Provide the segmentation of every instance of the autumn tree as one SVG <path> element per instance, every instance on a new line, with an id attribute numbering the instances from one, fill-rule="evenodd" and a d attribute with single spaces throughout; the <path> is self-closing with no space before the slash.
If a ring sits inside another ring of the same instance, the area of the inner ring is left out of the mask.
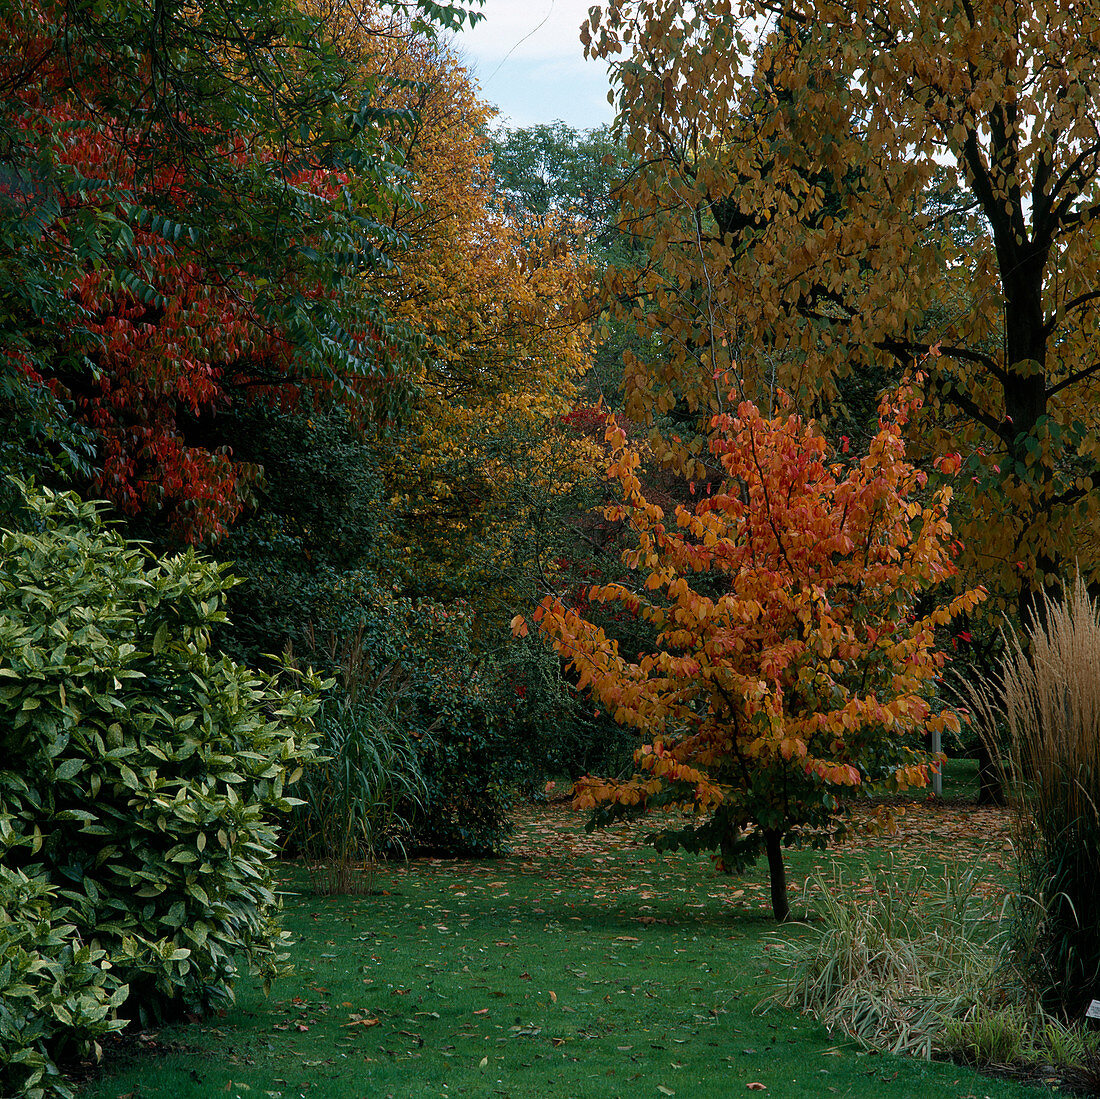
<path id="1" fill-rule="evenodd" d="M 1056 581 L 1072 558 L 1093 578 L 1100 564 L 1092 533 L 1097 507 L 1096 328 L 1100 289 L 1095 225 L 1100 208 L 1100 12 L 1093 2 L 1037 5 L 1018 0 L 742 2 L 731 0 L 612 0 L 581 28 L 588 53 L 610 61 L 619 104 L 618 133 L 645 166 L 624 195 L 624 214 L 646 226 L 653 260 L 651 282 L 627 307 L 637 323 L 660 339 L 661 357 L 628 363 L 627 386 L 633 406 L 641 415 L 686 401 L 703 419 L 719 398 L 711 377 L 737 355 L 747 394 L 767 392 L 773 377 L 807 399 L 829 397 L 838 376 L 873 365 L 906 364 L 935 346 L 919 433 L 934 451 L 947 442 L 964 460 L 966 575 L 990 581 L 993 607 L 1029 613 L 1037 591 Z M 951 165 L 978 236 L 962 244 L 920 198 L 942 164 Z M 704 444 L 699 440 L 682 462 L 700 459 Z"/>
<path id="2" fill-rule="evenodd" d="M 649 623 L 657 634 L 651 651 L 624 653 L 616 639 L 553 596 L 544 599 L 533 618 L 586 687 L 620 724 L 635 728 L 645 742 L 635 753 L 637 773 L 627 781 L 584 778 L 575 787 L 577 807 L 602 808 L 605 816 L 674 807 L 684 814 L 683 826 L 664 825 L 655 838 L 657 848 L 716 851 L 719 869 L 741 870 L 767 853 L 774 915 L 782 921 L 789 914 L 782 846 L 823 842 L 834 827 L 840 796 L 862 787 L 902 789 L 926 784 L 929 760 L 920 749 L 922 733 L 959 725 L 953 713 L 933 712 L 930 699 L 945 658 L 935 650 L 934 631 L 979 602 L 983 593 L 971 590 L 940 604 L 936 587 L 952 575 L 953 536 L 947 516 L 950 486 L 928 494 L 925 475 L 906 460 L 902 429 L 921 401 L 903 390 L 893 405 L 883 402 L 878 434 L 858 461 L 832 453 L 816 425 L 789 411 L 769 419 L 748 401 L 714 417 L 708 451 L 725 475 L 715 490 L 669 516 L 640 491 L 639 456 L 613 422 L 607 432 L 615 453 L 608 477 L 618 482 L 623 498 L 607 515 L 630 525 L 637 543 L 624 558 L 638 579 L 595 586 L 588 600 L 614 604 Z M 528 625 L 517 617 L 513 629 L 522 634 Z"/>
<path id="3" fill-rule="evenodd" d="M 389 234 L 373 210 L 392 188 L 384 134 L 402 121 L 375 109 L 369 94 L 349 100 L 347 67 L 299 10 L 278 0 L 257 4 L 78 4 L 55 0 L 31 0 L 7 7 L 1 21 L 9 47 L 0 66 L 5 162 L 0 184 L 0 263 L 7 277 L 0 347 L 0 386 L 11 399 L 0 422 L 10 439 L 30 434 L 45 467 L 63 457 L 93 491 L 192 542 L 219 534 L 238 512 L 256 472 L 237 462 L 209 423 L 227 403 L 302 385 L 339 395 L 382 396 L 409 339 L 388 321 L 378 294 L 365 293 L 360 276 L 384 263 Z M 463 9 L 451 3 L 402 6 L 456 19 Z M 352 198 L 351 177 L 373 181 Z"/>
<path id="4" fill-rule="evenodd" d="M 554 559 L 555 513 L 574 482 L 592 468 L 577 445 L 556 428 L 557 419 L 572 408 L 591 353 L 586 317 L 589 268 L 576 223 L 563 211 L 533 225 L 501 208 L 492 171 L 492 148 L 486 135 L 493 112 L 454 53 L 443 44 L 413 33 L 375 6 L 363 5 L 353 14 L 344 5 L 313 3 L 338 47 L 368 74 L 380 73 L 379 108 L 412 114 L 415 122 L 392 140 L 412 202 L 391 204 L 382 216 L 395 238 L 392 268 L 374 280 L 392 317 L 423 337 L 424 351 L 407 374 L 416 396 L 393 422 L 391 439 L 379 448 L 406 590 L 438 598 L 469 597 L 482 608 L 507 604 L 536 571 Z"/>

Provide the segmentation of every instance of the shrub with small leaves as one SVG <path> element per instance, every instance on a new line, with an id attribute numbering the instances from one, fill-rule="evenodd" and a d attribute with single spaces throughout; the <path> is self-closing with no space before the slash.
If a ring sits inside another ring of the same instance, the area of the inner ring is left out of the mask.
<path id="1" fill-rule="evenodd" d="M 462 599 L 446 603 L 400 597 L 368 575 L 348 576 L 333 592 L 333 608 L 340 602 L 347 632 L 331 641 L 329 652 L 315 647 L 308 654 L 318 665 L 336 669 L 342 662 L 334 653 L 353 636 L 355 679 L 374 684 L 370 699 L 400 727 L 399 739 L 412 750 L 398 766 L 405 772 L 406 790 L 394 810 L 405 823 L 403 847 L 447 855 L 492 855 L 500 850 L 511 827 L 509 819 L 513 790 L 528 768 L 529 746 L 513 738 L 507 707 L 516 700 L 515 687 L 489 648 L 477 644 L 478 619 L 472 607 Z M 338 760 L 342 749 L 326 735 L 323 751 Z"/>
<path id="2" fill-rule="evenodd" d="M 287 790 L 314 756 L 312 723 L 319 681 L 306 674 L 296 686 L 258 675 L 209 649 L 210 629 L 220 619 L 229 576 L 191 551 L 157 560 L 106 526 L 100 508 L 71 495 L 31 489 L 29 533 L 5 532 L 0 540 L 0 865 L 48 880 L 80 939 L 106 951 L 111 964 L 109 988 L 130 985 L 125 1014 L 148 1021 L 229 1004 L 239 964 L 269 980 L 285 959 L 286 934 L 278 926 L 271 862 L 278 850 L 274 817 L 297 804 Z"/>

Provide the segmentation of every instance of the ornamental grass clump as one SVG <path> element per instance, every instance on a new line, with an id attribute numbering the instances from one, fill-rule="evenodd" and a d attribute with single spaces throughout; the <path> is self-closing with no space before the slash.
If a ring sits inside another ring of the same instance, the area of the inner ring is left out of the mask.
<path id="1" fill-rule="evenodd" d="M 377 859 L 391 850 L 404 853 L 404 839 L 410 831 L 410 815 L 423 807 L 427 792 L 416 741 L 401 718 L 409 703 L 408 682 L 395 664 L 376 674 L 364 655 L 362 630 L 341 653 L 331 652 L 331 662 L 339 667 L 338 689 L 324 701 L 316 720 L 321 758 L 307 773 L 301 787 L 302 803 L 295 809 L 291 841 L 310 862 L 313 887 L 321 894 L 370 893 Z"/>
<path id="2" fill-rule="evenodd" d="M 1020 891 L 1013 905 L 1010 942 L 1014 964 L 1047 1010 L 1077 1019 L 1092 998 L 1100 997 L 1100 668 L 1100 613 L 1080 577 L 1064 599 L 1047 598 L 1040 604 L 1034 625 L 1022 636 L 1010 634 L 998 679 L 968 694 L 979 730 L 1005 775 L 1015 816 L 1016 834 L 1014 848 Z"/>
<path id="3" fill-rule="evenodd" d="M 965 1022 L 992 1004 L 998 960 L 997 924 L 976 892 L 977 872 L 947 868 L 938 877 L 922 868 L 900 877 L 893 864 L 852 879 L 841 866 L 828 875 L 818 870 L 807 883 L 820 908 L 816 919 L 795 938 L 785 932 L 772 951 L 784 986 L 768 1001 L 801 1009 L 818 1017 L 831 1032 L 842 1032 L 867 1047 L 929 1059 L 941 1048 L 940 1037 L 947 1022 Z"/>

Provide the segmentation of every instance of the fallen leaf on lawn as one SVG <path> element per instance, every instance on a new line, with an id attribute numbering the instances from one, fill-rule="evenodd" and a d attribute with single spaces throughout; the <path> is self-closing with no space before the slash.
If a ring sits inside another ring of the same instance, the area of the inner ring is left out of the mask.
<path id="1" fill-rule="evenodd" d="M 380 1020 L 374 1016 L 369 1018 L 357 1018 L 352 1020 L 342 1025 L 345 1027 L 354 1027 L 358 1026 L 367 1028 L 379 1025 Z"/>
<path id="2" fill-rule="evenodd" d="M 628 936 L 617 936 L 615 941 L 620 942 L 638 942 L 641 940 L 636 937 Z"/>
<path id="3" fill-rule="evenodd" d="M 751 1082 L 746 1085 L 748 1090 L 760 1091 L 767 1090 L 767 1086 L 765 1084 L 758 1082 Z"/>
<path id="4" fill-rule="evenodd" d="M 510 1031 L 513 1037 L 527 1037 L 525 1036 L 536 1037 L 541 1033 L 541 1027 L 531 1024 L 511 1026 Z"/>
<path id="5" fill-rule="evenodd" d="M 472 1012 L 476 1015 L 485 1015 L 489 1013 L 489 1008 L 485 1008 L 483 1009 L 479 1009 Z"/>
<path id="6" fill-rule="evenodd" d="M 657 1090 L 662 1094 L 666 1096 L 674 1096 L 675 1094 L 674 1090 L 663 1085 L 657 1085 Z"/>
<path id="7" fill-rule="evenodd" d="M 557 996 L 555 991 L 549 991 L 549 996 L 552 1002 L 557 1002 Z"/>
<path id="8" fill-rule="evenodd" d="M 479 1068 L 485 1068 L 488 1064 L 488 1057 L 484 1056 L 479 1063 Z"/>

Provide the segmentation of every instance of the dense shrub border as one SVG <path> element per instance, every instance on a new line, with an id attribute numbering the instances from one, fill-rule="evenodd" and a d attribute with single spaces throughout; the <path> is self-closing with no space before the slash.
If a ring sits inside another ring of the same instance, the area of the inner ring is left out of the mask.
<path id="1" fill-rule="evenodd" d="M 52 975 L 53 990 L 5 998 L 28 1009 L 0 1027 L 1 1092 L 11 1094 L 13 1057 L 28 1048 L 48 1066 L 93 1014 L 107 1020 L 117 1009 L 144 1022 L 220 1007 L 231 1001 L 239 966 L 270 980 L 283 966 L 287 935 L 279 928 L 271 862 L 278 852 L 275 817 L 296 805 L 287 790 L 315 756 L 311 721 L 321 684 L 309 674 L 290 687 L 210 651 L 210 628 L 224 617 L 224 594 L 232 582 L 225 570 L 190 551 L 158 560 L 108 527 L 100 507 L 70 495 L 28 489 L 28 530 L 0 536 L 0 862 L 15 903 L 0 934 L 0 947 L 33 953 L 26 971 Z M 46 1011 L 54 1017 L 46 1028 L 36 1021 Z"/>

